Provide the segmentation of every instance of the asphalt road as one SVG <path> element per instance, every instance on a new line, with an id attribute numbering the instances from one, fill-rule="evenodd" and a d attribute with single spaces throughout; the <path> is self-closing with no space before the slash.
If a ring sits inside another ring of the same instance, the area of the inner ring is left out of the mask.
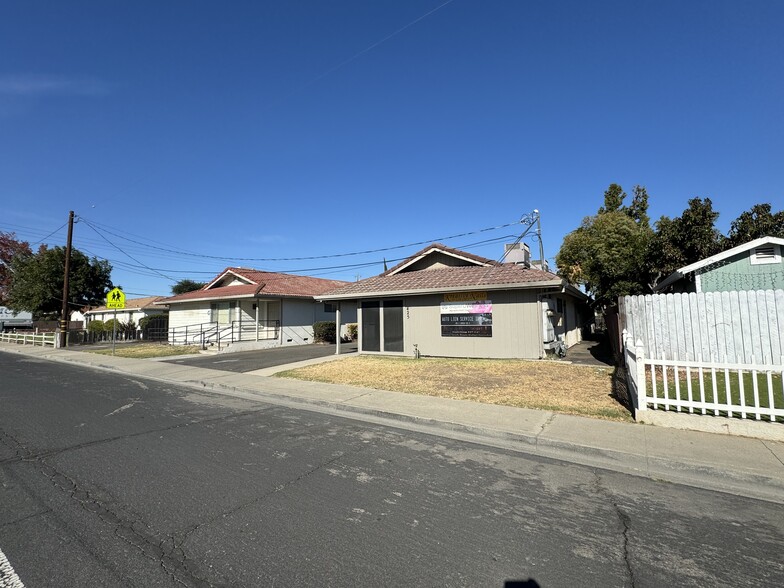
<path id="1" fill-rule="evenodd" d="M 336 346 L 330 345 L 315 344 L 313 345 L 294 345 L 261 350 L 248 351 L 225 354 L 202 354 L 165 360 L 169 363 L 243 373 L 250 371 L 334 355 Z M 357 349 L 357 343 L 343 343 L 341 347 L 341 353 L 355 353 Z"/>
<path id="2" fill-rule="evenodd" d="M 491 586 L 779 586 L 784 575 L 784 515 L 779 505 L 619 474 L 399 429 L 245 400 L 0 352 L 0 547 L 28 588 L 43 586 Z"/>

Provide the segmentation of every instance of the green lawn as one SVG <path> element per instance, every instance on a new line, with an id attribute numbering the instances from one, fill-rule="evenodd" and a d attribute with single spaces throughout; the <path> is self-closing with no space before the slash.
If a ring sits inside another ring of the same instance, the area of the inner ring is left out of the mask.
<path id="1" fill-rule="evenodd" d="M 729 394 L 733 417 L 740 417 L 741 391 L 745 406 L 756 406 L 754 389 L 755 375 L 745 371 L 739 379 L 738 371 L 730 371 L 727 379 L 723 370 L 716 370 L 715 374 L 708 370 L 703 370 L 702 378 L 695 369 L 687 376 L 685 369 L 679 369 L 677 387 L 673 370 L 667 369 L 667 389 L 665 394 L 665 380 L 661 367 L 656 367 L 656 395 L 662 402 L 665 397 L 671 400 L 688 400 L 688 386 L 690 381 L 692 398 L 696 402 L 703 402 L 700 384 L 701 379 L 704 391 L 704 402 L 709 403 L 727 404 Z M 784 410 L 784 391 L 782 387 L 782 379 L 780 374 L 756 373 L 756 382 L 760 407 L 771 408 L 770 392 L 772 391 L 774 408 Z M 653 397 L 653 388 L 652 373 L 647 371 L 647 395 Z M 719 415 L 726 416 L 728 411 L 719 409 Z M 715 415 L 715 409 L 709 408 L 707 414 Z M 703 410 L 694 408 L 694 412 L 701 414 Z M 763 415 L 762 420 L 770 420 L 769 416 Z M 778 416 L 777 421 L 784 421 L 784 417 Z M 678 410 L 674 406 L 669 410 Z M 682 407 L 681 411 L 689 411 Z"/>
<path id="2" fill-rule="evenodd" d="M 178 346 L 156 343 L 143 343 L 139 344 L 116 344 L 115 349 L 114 356 L 121 357 L 142 359 L 193 354 L 198 354 L 201 349 L 197 346 Z M 93 349 L 87 348 L 85 351 L 98 354 L 107 355 L 113 355 L 111 348 Z"/>

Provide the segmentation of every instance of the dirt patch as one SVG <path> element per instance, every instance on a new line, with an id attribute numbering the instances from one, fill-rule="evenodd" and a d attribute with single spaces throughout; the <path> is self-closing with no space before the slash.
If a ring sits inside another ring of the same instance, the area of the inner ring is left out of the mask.
<path id="1" fill-rule="evenodd" d="M 282 373 L 278 376 L 314 381 L 352 385 L 364 387 L 519 407 L 543 409 L 572 414 L 592 416 L 614 420 L 632 420 L 629 411 L 615 399 L 612 368 L 587 367 L 552 361 L 445 359 L 426 358 L 419 359 L 359 356 L 314 365 Z"/>

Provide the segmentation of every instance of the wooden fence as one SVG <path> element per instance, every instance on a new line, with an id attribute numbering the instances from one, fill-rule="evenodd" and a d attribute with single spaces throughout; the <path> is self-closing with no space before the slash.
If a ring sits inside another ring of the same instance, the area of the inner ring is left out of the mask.
<path id="1" fill-rule="evenodd" d="M 669 360 L 777 365 L 784 363 L 784 290 L 766 290 L 704 293 L 664 294 L 622 297 L 619 301 L 620 329 L 625 329 L 634 342 L 640 341 L 648 356 Z"/>
<path id="2" fill-rule="evenodd" d="M 0 333 L 0 342 L 15 343 L 25 345 L 29 344 L 34 345 L 48 346 L 56 347 L 57 343 L 56 333 L 45 333 L 23 332 L 17 333 Z"/>

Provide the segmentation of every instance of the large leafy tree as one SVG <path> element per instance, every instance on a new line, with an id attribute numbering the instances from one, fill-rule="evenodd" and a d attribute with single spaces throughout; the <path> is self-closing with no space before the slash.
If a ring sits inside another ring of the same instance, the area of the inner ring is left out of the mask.
<path id="1" fill-rule="evenodd" d="M 604 204 L 595 216 L 586 217 L 579 228 L 567 235 L 556 258 L 559 274 L 572 284 L 583 285 L 588 293 L 593 296 L 597 304 L 603 307 L 616 306 L 618 296 L 644 293 L 646 289 L 644 262 L 649 242 L 653 234 L 648 221 L 648 194 L 644 187 L 635 185 L 633 201 L 629 207 L 623 205 L 626 194 L 618 184 L 611 184 L 605 193 Z"/>
<path id="2" fill-rule="evenodd" d="M 771 203 L 755 204 L 751 209 L 740 214 L 731 224 L 726 244 L 726 248 L 734 247 L 763 236 L 768 236 L 784 238 L 784 210 L 773 213 Z"/>
<path id="3" fill-rule="evenodd" d="M 649 243 L 646 259 L 649 275 L 648 286 L 652 289 L 660 281 L 677 269 L 718 253 L 722 250 L 724 239 L 715 224 L 720 214 L 713 210 L 711 198 L 693 198 L 688 201 L 688 208 L 684 210 L 680 217 L 671 218 L 663 216 L 655 223 L 655 232 Z"/>
<path id="4" fill-rule="evenodd" d="M 15 258 L 32 254 L 29 244 L 26 242 L 17 240 L 15 233 L 10 233 L 0 232 L 0 306 L 7 306 L 8 299 L 13 273 L 11 269 L 11 264 Z"/>
<path id="5" fill-rule="evenodd" d="M 42 247 L 38 253 L 17 256 L 10 265 L 13 274 L 7 307 L 15 311 L 29 311 L 40 317 L 53 318 L 58 316 L 61 310 L 65 259 L 65 248 L 61 247 L 48 248 Z M 111 266 L 108 261 L 89 258 L 79 250 L 73 249 L 71 255 L 68 304 L 71 309 L 102 303 L 107 290 L 111 288 Z"/>
<path id="6" fill-rule="evenodd" d="M 188 279 L 183 279 L 179 281 L 171 288 L 172 294 L 177 295 L 201 289 L 207 284 Z"/>

